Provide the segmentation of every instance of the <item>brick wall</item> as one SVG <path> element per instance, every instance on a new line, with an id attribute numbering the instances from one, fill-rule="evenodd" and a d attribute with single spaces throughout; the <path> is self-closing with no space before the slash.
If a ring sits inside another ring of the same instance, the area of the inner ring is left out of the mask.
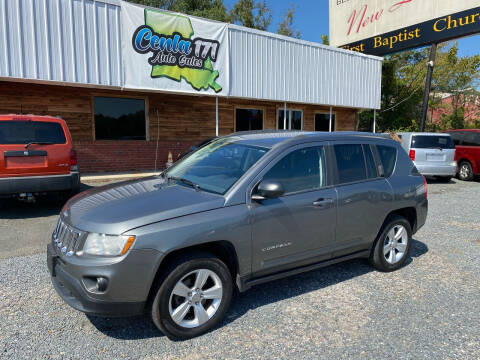
<path id="1" fill-rule="evenodd" d="M 118 141 L 81 142 L 75 142 L 74 146 L 77 152 L 80 169 L 82 173 L 115 172 L 140 171 L 151 171 L 155 169 L 156 141 Z M 179 155 L 187 151 L 194 142 L 190 141 L 159 141 L 158 148 L 157 169 L 164 169 L 167 161 L 169 151 L 172 152 L 173 161 L 177 159 Z"/>

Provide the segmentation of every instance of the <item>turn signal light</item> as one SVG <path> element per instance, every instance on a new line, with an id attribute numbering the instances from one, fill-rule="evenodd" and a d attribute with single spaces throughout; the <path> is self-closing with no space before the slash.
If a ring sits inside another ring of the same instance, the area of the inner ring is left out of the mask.
<path id="1" fill-rule="evenodd" d="M 72 149 L 70 152 L 70 166 L 77 166 L 77 153 L 76 151 Z"/>
<path id="2" fill-rule="evenodd" d="M 121 255 L 124 255 L 129 249 L 135 240 L 135 236 L 130 236 L 125 244 L 121 253 Z"/>
<path id="3" fill-rule="evenodd" d="M 409 152 L 409 156 L 412 161 L 415 161 L 415 154 L 416 156 L 415 150 L 411 149 Z"/>
<path id="4" fill-rule="evenodd" d="M 72 171 L 76 171 L 78 170 L 77 161 L 77 153 L 76 151 L 72 149 L 70 152 L 70 170 Z"/>

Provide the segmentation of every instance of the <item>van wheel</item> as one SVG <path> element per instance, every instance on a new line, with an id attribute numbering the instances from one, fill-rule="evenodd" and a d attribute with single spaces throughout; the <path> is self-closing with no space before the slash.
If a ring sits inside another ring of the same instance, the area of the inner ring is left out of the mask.
<path id="1" fill-rule="evenodd" d="M 459 170 L 458 175 L 459 179 L 463 181 L 469 181 L 473 180 L 474 175 L 473 173 L 473 169 L 471 163 L 467 161 L 462 161 L 459 166 Z"/>
<path id="2" fill-rule="evenodd" d="M 232 278 L 228 268 L 222 261 L 208 253 L 199 253 L 185 256 L 177 259 L 167 270 L 163 281 L 158 284 L 152 306 L 151 314 L 153 322 L 168 337 L 173 340 L 183 340 L 198 336 L 207 332 L 217 325 L 223 318 L 229 307 L 232 298 L 233 284 Z"/>
<path id="3" fill-rule="evenodd" d="M 370 263 L 377 269 L 381 271 L 388 272 L 399 269 L 404 263 L 408 255 L 410 249 L 412 238 L 412 232 L 410 224 L 405 218 L 397 215 L 393 215 L 388 217 L 377 238 L 370 257 Z"/>

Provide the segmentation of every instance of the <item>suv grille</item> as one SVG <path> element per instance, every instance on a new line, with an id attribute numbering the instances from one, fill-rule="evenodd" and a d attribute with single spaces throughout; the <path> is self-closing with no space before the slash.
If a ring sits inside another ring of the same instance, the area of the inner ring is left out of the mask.
<path id="1" fill-rule="evenodd" d="M 82 239 L 85 233 L 70 226 L 65 223 L 59 218 L 57 225 L 53 233 L 53 243 L 61 252 L 67 256 L 73 256 L 74 252 L 79 244 L 79 240 Z"/>

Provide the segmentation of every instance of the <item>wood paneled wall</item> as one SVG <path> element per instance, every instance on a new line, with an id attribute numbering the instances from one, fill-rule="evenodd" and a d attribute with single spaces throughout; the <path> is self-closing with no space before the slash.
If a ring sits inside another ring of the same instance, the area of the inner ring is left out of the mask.
<path id="1" fill-rule="evenodd" d="M 131 171 L 153 169 L 157 136 L 159 140 L 158 162 L 164 164 L 170 151 L 176 155 L 186 150 L 190 145 L 215 135 L 215 98 L 207 96 L 194 96 L 112 90 L 102 90 L 87 88 L 14 82 L 0 81 L 0 114 L 30 114 L 59 116 L 66 120 L 79 155 L 79 162 L 84 172 Z M 94 141 L 93 96 L 141 97 L 145 98 L 148 111 L 147 122 L 147 141 Z M 234 132 L 235 126 L 235 107 L 260 108 L 264 110 L 264 129 L 276 129 L 277 109 L 283 108 L 283 103 L 277 102 L 219 98 L 219 134 L 224 135 Z M 336 119 L 336 130 L 355 130 L 357 125 L 357 111 L 353 109 L 334 108 Z M 329 112 L 329 107 L 299 104 L 287 104 L 287 108 L 303 110 L 303 130 L 314 130 L 314 112 Z M 129 155 L 117 153 L 121 149 L 127 151 Z"/>
<path id="2" fill-rule="evenodd" d="M 204 96 L 193 96 L 106 90 L 62 86 L 21 83 L 0 81 L 0 113 L 30 113 L 34 114 L 60 116 L 67 121 L 74 141 L 94 141 L 93 106 L 92 98 L 96 95 L 105 96 L 140 97 L 145 98 L 147 102 L 149 127 L 148 132 L 150 141 L 156 139 L 158 133 L 161 140 L 175 141 L 182 140 L 192 141 L 201 140 L 215 135 L 215 98 Z M 235 124 L 235 107 L 252 107 L 264 109 L 264 129 L 276 129 L 277 110 L 283 108 L 283 103 L 277 102 L 219 98 L 219 132 L 223 135 L 233 132 Z M 353 109 L 333 108 L 336 115 L 336 130 L 355 130 L 357 121 L 357 112 Z M 328 113 L 329 107 L 299 104 L 287 104 L 288 108 L 303 110 L 303 130 L 314 130 L 314 112 L 319 111 Z"/>

